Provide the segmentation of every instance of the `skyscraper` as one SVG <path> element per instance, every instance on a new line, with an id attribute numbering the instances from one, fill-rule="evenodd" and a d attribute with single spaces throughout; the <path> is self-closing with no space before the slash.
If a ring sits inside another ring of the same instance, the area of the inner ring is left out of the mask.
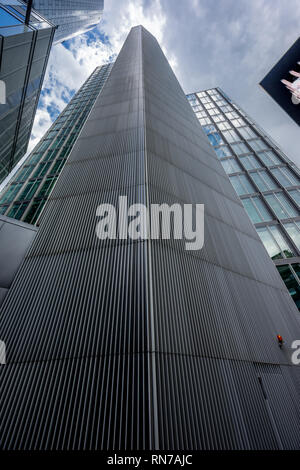
<path id="1" fill-rule="evenodd" d="M 0 195 L 0 214 L 32 224 L 35 224 L 68 157 L 86 119 L 112 68 L 112 63 L 96 68 L 50 128 L 43 138 L 34 149 Z"/>
<path id="2" fill-rule="evenodd" d="M 237 105 L 220 89 L 216 88 L 194 93 L 187 96 L 200 123 L 215 151 L 237 194 L 240 198 L 266 249 L 273 260 L 296 305 L 300 310 L 300 181 L 299 170 L 293 162 L 282 152 L 274 141 Z"/>
<path id="3" fill-rule="evenodd" d="M 55 34 L 54 43 L 59 43 L 63 41 L 85 32 L 95 27 L 99 22 L 103 12 L 104 0 L 39 0 L 33 0 L 33 7 L 53 23 L 58 26 L 57 30 Z"/>
<path id="4" fill-rule="evenodd" d="M 23 2 L 18 1 L 0 0 L 0 44 L 1 48 L 0 61 L 0 79 L 5 83 L 6 93 L 6 104 L 0 104 L 0 183 L 4 180 L 16 163 L 23 157 L 26 152 L 43 81 L 55 30 L 54 26 L 32 10 L 28 25 L 25 24 L 26 6 Z"/>
<path id="5" fill-rule="evenodd" d="M 7 364 L 0 368 L 0 432 L 2 449 L 262 449 L 298 448 L 300 443 L 299 368 L 291 364 L 289 345 L 300 336 L 300 322 L 298 312 L 202 130 L 174 74 L 154 37 L 141 26 L 132 29 L 95 104 L 88 117 L 43 211 L 38 231 L 0 310 L 1 340 L 6 343 Z M 147 240 L 98 240 L 95 231 L 99 204 L 117 204 L 120 195 L 128 197 L 129 203 L 158 204 L 205 203 L 205 244 L 201 251 L 186 251 L 181 240 L 167 239 Z M 282 348 L 278 347 L 277 334 L 281 334 L 285 342 Z"/>

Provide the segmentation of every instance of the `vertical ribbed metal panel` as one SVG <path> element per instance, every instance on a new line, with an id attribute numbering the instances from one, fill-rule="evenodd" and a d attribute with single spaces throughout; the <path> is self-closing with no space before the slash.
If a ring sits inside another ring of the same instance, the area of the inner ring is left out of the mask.
<path id="1" fill-rule="evenodd" d="M 276 344 L 276 335 L 279 331 L 288 343 L 300 336 L 300 327 L 297 311 L 211 148 L 156 40 L 141 26 L 132 29 L 73 149 L 42 215 L 38 234 L 19 272 L 0 312 L 0 333 L 7 346 L 8 364 L 0 369 L 0 430 L 1 448 L 8 449 L 257 449 L 296 448 L 299 444 L 299 409 L 294 403 L 299 397 L 299 375 L 290 365 L 289 356 Z M 205 203 L 205 246 L 200 252 L 187 252 L 181 240 L 128 241 L 124 240 L 99 241 L 95 234 L 97 206 L 101 203 L 118 204 L 118 195 L 128 195 L 128 203 Z M 276 423 L 276 410 L 285 399 L 284 412 L 294 420 Z M 269 381 L 265 379 L 269 370 L 275 372 Z"/>

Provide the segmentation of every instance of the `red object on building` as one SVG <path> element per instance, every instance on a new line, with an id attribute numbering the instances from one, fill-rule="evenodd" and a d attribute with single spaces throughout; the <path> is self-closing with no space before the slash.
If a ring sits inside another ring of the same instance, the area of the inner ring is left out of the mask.
<path id="1" fill-rule="evenodd" d="M 283 344 L 283 340 L 282 336 L 278 334 L 277 337 L 277 338 L 280 348 Z"/>

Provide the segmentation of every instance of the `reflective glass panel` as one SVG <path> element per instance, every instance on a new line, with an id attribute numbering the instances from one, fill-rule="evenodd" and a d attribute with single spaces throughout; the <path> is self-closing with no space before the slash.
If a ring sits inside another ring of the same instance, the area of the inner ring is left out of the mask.
<path id="1" fill-rule="evenodd" d="M 282 266 L 276 266 L 278 271 L 288 290 L 294 301 L 299 309 L 300 309 L 300 287 L 295 276 L 289 266 L 290 265 L 284 265 Z M 293 269 L 295 265 L 293 264 Z"/>
<path id="2" fill-rule="evenodd" d="M 299 250 L 300 250 L 300 231 L 298 226 L 293 222 L 289 222 L 284 224 L 284 227 L 291 238 Z"/>
<path id="3" fill-rule="evenodd" d="M 237 155 L 240 155 L 245 153 L 249 153 L 250 151 L 246 144 L 241 142 L 242 143 L 238 143 L 232 144 L 232 147 L 234 151 Z"/>
<path id="4" fill-rule="evenodd" d="M 214 150 L 217 154 L 218 158 L 229 157 L 227 156 L 232 156 L 232 153 L 229 147 L 227 146 L 222 146 Z"/>
<path id="5" fill-rule="evenodd" d="M 211 145 L 216 146 L 220 145 L 220 144 L 224 143 L 224 142 L 221 137 L 219 133 L 214 133 L 207 136 L 210 141 Z"/>

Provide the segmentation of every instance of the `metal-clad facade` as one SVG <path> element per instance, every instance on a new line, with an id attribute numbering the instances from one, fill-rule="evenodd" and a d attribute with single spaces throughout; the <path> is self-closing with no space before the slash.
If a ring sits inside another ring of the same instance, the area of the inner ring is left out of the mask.
<path id="1" fill-rule="evenodd" d="M 300 324 L 296 308 L 217 159 L 156 40 L 141 26 L 132 29 L 86 122 L 44 209 L 36 238 L 17 275 L 0 312 L 0 334 L 7 348 L 7 365 L 0 369 L 0 436 L 2 449 L 261 449 L 296 448 L 300 445 L 299 375 L 299 368 L 291 366 L 289 344 L 300 336 Z M 187 252 L 182 240 L 99 240 L 95 235 L 97 206 L 102 203 L 118 204 L 118 195 L 128 195 L 128 203 L 205 203 L 205 243 L 203 250 Z M 287 344 L 280 350 L 276 338 L 279 332 Z M 276 423 L 277 407 L 286 408 L 279 414 L 282 422 Z"/>

